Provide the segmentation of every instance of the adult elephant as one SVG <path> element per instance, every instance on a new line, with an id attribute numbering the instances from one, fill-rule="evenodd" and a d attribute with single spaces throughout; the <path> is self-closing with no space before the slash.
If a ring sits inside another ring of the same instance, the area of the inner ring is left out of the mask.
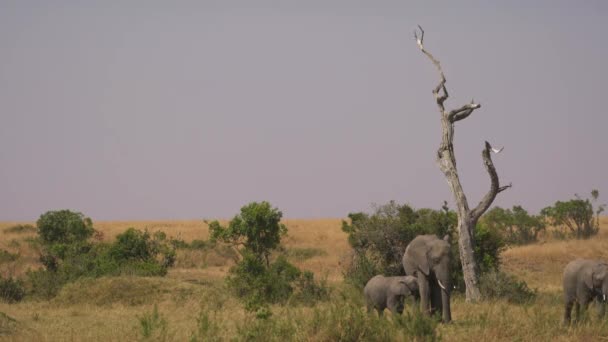
<path id="1" fill-rule="evenodd" d="M 406 274 L 417 277 L 419 290 L 421 311 L 427 313 L 434 314 L 437 310 L 442 310 L 442 318 L 444 323 L 448 323 L 451 321 L 450 298 L 451 281 L 450 280 L 450 247 L 448 234 L 442 240 L 434 235 L 420 235 L 413 239 L 406 248 L 402 261 Z"/>
<path id="2" fill-rule="evenodd" d="M 604 316 L 605 310 L 606 297 L 608 294 L 608 264 L 602 261 L 583 259 L 577 259 L 572 261 L 565 267 L 563 277 L 563 284 L 565 311 L 563 320 L 564 324 L 569 324 L 571 317 L 571 311 L 574 305 L 575 315 L 575 319 L 579 319 L 579 306 L 584 313 L 591 300 L 596 299 L 599 305 L 599 311 L 600 317 Z"/>

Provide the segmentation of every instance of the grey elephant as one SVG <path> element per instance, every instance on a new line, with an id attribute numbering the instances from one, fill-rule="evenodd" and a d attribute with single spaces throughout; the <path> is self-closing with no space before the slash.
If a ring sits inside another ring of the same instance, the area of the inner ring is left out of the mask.
<path id="1" fill-rule="evenodd" d="M 380 275 L 376 275 L 368 281 L 364 289 L 364 295 L 366 300 L 367 310 L 369 313 L 373 308 L 378 311 L 379 315 L 383 314 L 384 309 L 388 307 L 390 311 L 394 314 L 403 312 L 404 299 L 409 296 L 417 297 L 418 289 L 417 279 L 412 276 L 401 276 L 387 277 Z"/>
<path id="2" fill-rule="evenodd" d="M 442 319 L 445 324 L 451 322 L 450 297 L 451 290 L 450 271 L 450 247 L 448 234 L 442 240 L 434 235 L 419 235 L 410 242 L 406 248 L 402 261 L 406 274 L 416 276 L 418 283 L 420 298 L 420 303 L 421 311 L 432 315 L 437 311 L 442 311 Z"/>
<path id="3" fill-rule="evenodd" d="M 608 294 L 608 264 L 602 261 L 583 259 L 577 259 L 567 264 L 564 270 L 563 279 L 563 284 L 565 311 L 563 320 L 564 324 L 569 324 L 571 319 L 571 312 L 574 305 L 575 319 L 579 320 L 579 309 L 584 312 L 590 302 L 595 298 L 599 305 L 599 313 L 600 317 L 604 317 L 606 298 Z"/>

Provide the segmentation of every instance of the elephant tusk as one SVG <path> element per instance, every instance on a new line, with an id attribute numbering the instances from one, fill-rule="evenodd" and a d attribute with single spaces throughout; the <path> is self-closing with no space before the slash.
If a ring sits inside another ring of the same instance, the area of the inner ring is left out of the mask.
<path id="1" fill-rule="evenodd" d="M 606 294 L 603 294 L 603 301 L 606 301 Z"/>
<path id="2" fill-rule="evenodd" d="M 439 279 L 438 280 L 439 285 L 443 290 L 447 291 L 447 290 L 443 285 Z"/>

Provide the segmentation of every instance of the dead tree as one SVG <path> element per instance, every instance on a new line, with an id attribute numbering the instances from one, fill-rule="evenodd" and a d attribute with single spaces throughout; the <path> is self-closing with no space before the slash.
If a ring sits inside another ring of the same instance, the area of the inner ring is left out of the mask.
<path id="1" fill-rule="evenodd" d="M 466 301 L 478 301 L 481 297 L 478 284 L 478 268 L 474 255 L 474 228 L 479 218 L 490 206 L 497 194 L 512 186 L 499 186 L 499 180 L 489 152 L 498 153 L 503 149 L 494 149 L 486 140 L 485 147 L 481 153 L 485 167 L 490 177 L 491 183 L 490 189 L 475 209 L 470 209 L 458 175 L 453 143 L 454 131 L 454 124 L 468 117 L 475 110 L 481 106 L 473 101 L 454 110 L 445 110 L 444 103 L 449 97 L 446 85 L 446 79 L 440 64 L 424 47 L 423 43 L 424 33 L 422 27 L 418 26 L 420 33 L 414 32 L 418 47 L 432 62 L 439 72 L 440 82 L 432 91 L 441 114 L 442 132 L 442 141 L 437 152 L 437 161 L 441 170 L 444 174 L 454 196 L 457 208 L 459 241 L 459 249 L 466 287 Z"/>

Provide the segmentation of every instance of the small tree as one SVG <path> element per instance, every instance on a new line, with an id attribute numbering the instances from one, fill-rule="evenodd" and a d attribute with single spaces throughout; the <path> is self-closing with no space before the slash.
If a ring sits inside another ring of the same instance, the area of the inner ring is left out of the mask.
<path id="1" fill-rule="evenodd" d="M 56 243 L 62 243 L 66 244 L 85 241 L 94 234 L 93 224 L 90 218 L 86 217 L 81 213 L 68 210 L 61 210 L 57 211 L 49 211 L 41 215 L 37 222 L 37 226 L 40 237 L 43 243 L 48 245 Z"/>
<path id="2" fill-rule="evenodd" d="M 545 230 L 545 223 L 541 216 L 530 215 L 523 207 L 514 205 L 512 209 L 504 209 L 500 207 L 495 207 L 482 216 L 481 221 L 501 234 L 506 244 L 518 245 L 531 243 L 537 241 L 539 233 Z"/>
<path id="3" fill-rule="evenodd" d="M 230 269 L 226 281 L 228 286 L 245 304 L 245 309 L 249 311 L 258 311 L 258 315 L 267 316 L 270 312 L 267 306 L 270 303 L 284 303 L 296 293 L 296 298 L 302 298 L 313 301 L 327 299 L 327 290 L 323 283 L 314 282 L 314 275 L 309 272 L 302 272 L 295 266 L 289 263 L 285 257 L 281 255 L 271 263 L 269 259 L 271 252 L 279 246 L 281 239 L 287 232 L 286 226 L 280 223 L 283 213 L 266 202 L 253 202 L 241 208 L 241 213 L 233 218 L 225 228 L 217 220 L 209 223 L 211 241 L 221 241 L 229 244 L 238 250 L 242 257 L 240 261 Z"/>
<path id="4" fill-rule="evenodd" d="M 267 267 L 269 264 L 269 257 L 271 252 L 278 247 L 282 236 L 286 235 L 287 229 L 280 221 L 283 213 L 276 208 L 272 208 L 269 202 L 264 201 L 260 203 L 253 202 L 241 208 L 241 213 L 233 218 L 227 227 L 222 227 L 218 221 L 213 221 L 209 223 L 209 228 L 212 242 L 218 240 L 233 245 L 236 249 L 240 246 L 260 260 L 265 260 Z"/>
<path id="5" fill-rule="evenodd" d="M 549 224 L 563 229 L 564 233 L 568 234 L 578 239 L 588 238 L 598 233 L 599 229 L 599 214 L 605 209 L 605 205 L 599 205 L 595 210 L 592 202 L 588 199 L 583 199 L 575 194 L 575 198 L 568 201 L 558 201 L 552 206 L 547 207 L 541 210 L 541 213 Z M 594 202 L 596 202 L 599 194 L 598 190 L 593 190 L 591 194 Z"/>

